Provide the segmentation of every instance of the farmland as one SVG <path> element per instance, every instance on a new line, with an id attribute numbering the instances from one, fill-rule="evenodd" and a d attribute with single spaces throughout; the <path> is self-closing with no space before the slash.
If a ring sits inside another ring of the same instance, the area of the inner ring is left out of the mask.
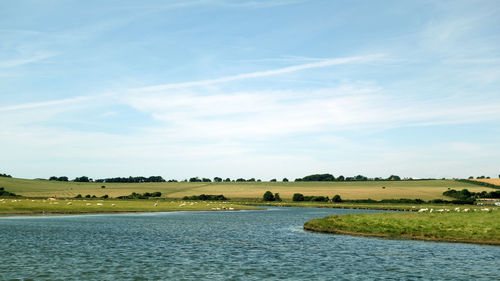
<path id="1" fill-rule="evenodd" d="M 496 185 L 500 187 L 500 178 L 493 178 L 491 179 L 475 179 L 475 181 L 483 182 Z"/>
<path id="2" fill-rule="evenodd" d="M 488 191 L 495 190 L 490 188 L 449 180 L 378 181 L 340 182 L 223 182 L 219 183 L 191 182 L 157 183 L 87 183 L 24 179 L 0 177 L 0 186 L 11 192 L 27 197 L 54 197 L 70 198 L 80 194 L 84 196 L 88 194 L 98 197 L 105 195 L 112 197 L 128 195 L 134 192 L 162 192 L 162 197 L 175 198 L 181 198 L 185 196 L 204 194 L 222 194 L 231 199 L 260 199 L 265 191 L 269 190 L 280 195 L 284 200 L 291 200 L 294 193 L 301 193 L 307 196 L 315 195 L 331 197 L 337 193 L 344 199 L 365 199 L 370 198 L 375 200 L 404 198 L 428 200 L 435 199 L 448 199 L 441 194 L 449 188 L 458 190 L 467 189 L 473 192 Z"/>

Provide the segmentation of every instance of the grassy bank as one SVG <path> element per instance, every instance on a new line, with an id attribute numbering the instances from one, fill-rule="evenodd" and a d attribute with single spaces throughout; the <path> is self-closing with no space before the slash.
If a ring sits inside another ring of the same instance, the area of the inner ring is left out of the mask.
<path id="1" fill-rule="evenodd" d="M 294 193 L 301 193 L 307 196 L 326 196 L 331 197 L 338 193 L 343 199 L 365 199 L 370 198 L 375 200 L 404 198 L 428 200 L 435 199 L 448 199 L 441 194 L 449 188 L 459 190 L 467 188 L 470 192 L 491 191 L 495 189 L 449 180 L 390 181 L 342 182 L 235 182 L 207 183 L 199 182 L 191 183 L 187 182 L 169 183 L 93 183 L 63 182 L 43 180 L 34 180 L 0 177 L 0 186 L 11 192 L 28 197 L 48 197 L 53 196 L 70 198 L 80 194 L 84 196 L 87 194 L 99 197 L 106 195 L 113 197 L 128 195 L 134 192 L 142 193 L 147 192 L 161 192 L 163 197 L 176 198 L 204 194 L 221 194 L 234 200 L 245 199 L 261 199 L 264 192 L 268 190 L 280 194 L 281 198 L 291 200 Z"/>
<path id="2" fill-rule="evenodd" d="M 434 213 L 386 213 L 335 215 L 309 221 L 304 225 L 304 229 L 314 231 L 330 233 L 391 238 L 398 238 L 422 240 L 455 242 L 476 243 L 481 244 L 500 245 L 500 210 L 493 208 L 493 211 L 488 212 L 480 211 Z"/>
<path id="3" fill-rule="evenodd" d="M 422 208 L 435 209 L 433 210 L 442 209 L 447 209 L 452 210 L 457 207 L 462 208 L 460 209 L 468 208 L 473 211 L 476 210 L 480 210 L 481 208 L 500 209 L 500 208 L 490 205 L 486 206 L 466 205 L 444 204 L 430 204 L 426 203 L 422 204 L 398 203 L 352 203 L 344 202 L 340 203 L 306 202 L 289 202 L 285 201 L 281 202 L 261 202 L 261 203 L 249 201 L 243 202 L 242 200 L 242 204 L 251 205 L 273 206 L 286 207 L 302 207 L 325 208 L 354 209 L 384 210 L 403 211 L 415 212 Z"/>
<path id="4" fill-rule="evenodd" d="M 148 200 L 57 200 L 14 198 L 0 198 L 0 214 L 71 214 L 94 213 L 136 212 L 156 212 L 179 211 L 214 211 L 233 210 L 258 209 L 254 207 L 234 204 L 229 202 L 201 201 L 188 201 Z"/>

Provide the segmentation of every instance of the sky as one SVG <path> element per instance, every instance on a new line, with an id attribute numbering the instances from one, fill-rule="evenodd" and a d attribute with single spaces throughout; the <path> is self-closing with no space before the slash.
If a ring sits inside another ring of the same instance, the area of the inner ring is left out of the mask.
<path id="1" fill-rule="evenodd" d="M 88 176 L 94 178 L 160 175 L 167 179 L 202 177 L 258 178 L 263 180 L 287 178 L 292 179 L 315 173 L 350 176 L 387 177 L 392 174 L 413 178 L 487 176 L 498 177 L 500 173 L 500 8 L 498 1 L 337 1 L 267 0 L 231 1 L 227 0 L 143 1 L 19 1 L 0 1 L 0 172 L 23 178 L 47 178 L 51 176 Z"/>

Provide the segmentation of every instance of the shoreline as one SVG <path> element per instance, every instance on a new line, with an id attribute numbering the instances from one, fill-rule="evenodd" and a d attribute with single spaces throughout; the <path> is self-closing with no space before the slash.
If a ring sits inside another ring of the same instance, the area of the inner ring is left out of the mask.
<path id="1" fill-rule="evenodd" d="M 57 212 L 59 211 L 50 212 L 0 212 L 0 220 L 2 217 L 19 216 L 29 216 L 58 215 L 75 215 L 96 214 L 111 214 L 134 213 L 155 213 L 166 212 L 164 213 L 171 212 L 225 212 L 242 211 L 263 210 L 261 209 L 244 209 L 222 210 L 202 209 L 197 210 L 128 210 L 106 211 L 100 211 L 68 212 Z"/>
<path id="2" fill-rule="evenodd" d="M 486 241 L 464 240 L 457 239 L 437 238 L 420 237 L 412 236 L 403 236 L 405 235 L 397 236 L 391 236 L 387 234 L 379 234 L 371 233 L 355 232 L 340 230 L 324 230 L 316 229 L 312 227 L 304 225 L 303 229 L 310 232 L 329 234 L 346 235 L 362 237 L 381 238 L 385 239 L 398 240 L 410 240 L 432 242 L 462 243 L 473 244 L 495 246 L 500 246 L 500 241 Z"/>

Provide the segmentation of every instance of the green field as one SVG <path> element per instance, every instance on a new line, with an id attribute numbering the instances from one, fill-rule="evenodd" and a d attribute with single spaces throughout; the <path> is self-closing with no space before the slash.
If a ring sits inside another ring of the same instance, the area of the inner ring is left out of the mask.
<path id="1" fill-rule="evenodd" d="M 485 190 L 489 192 L 493 189 L 466 183 L 457 182 L 452 180 L 396 181 L 337 182 L 237 182 L 205 183 L 201 182 L 191 183 L 187 182 L 171 183 L 91 183 L 63 182 L 43 180 L 34 180 L 0 177 L 0 186 L 11 192 L 28 197 L 49 197 L 53 196 L 66 198 L 70 198 L 80 194 L 84 196 L 88 194 L 99 197 L 106 194 L 111 197 L 127 195 L 133 192 L 141 193 L 158 191 L 162 193 L 162 197 L 175 198 L 181 198 L 187 195 L 212 194 L 222 194 L 231 199 L 260 199 L 266 190 L 281 194 L 281 198 L 291 200 L 294 193 L 301 193 L 305 195 L 331 196 L 338 194 L 344 199 L 365 199 L 370 198 L 375 200 L 404 198 L 428 200 L 435 199 L 450 199 L 445 197 L 441 194 L 449 188 L 459 190 L 466 188 L 470 191 L 477 192 Z M 105 188 L 101 188 L 104 184 Z"/>
<path id="2" fill-rule="evenodd" d="M 349 214 L 340 216 L 336 215 L 309 221 L 304 225 L 304 229 L 321 232 L 367 236 L 424 240 L 456 242 L 476 243 L 483 244 L 500 245 L 500 211 L 496 208 L 489 207 L 489 212 L 471 210 L 467 213 L 463 212 L 425 213 L 386 213 L 364 214 Z"/>
<path id="3" fill-rule="evenodd" d="M 112 199 L 101 200 L 97 199 L 91 200 L 84 200 L 62 199 L 57 200 L 37 199 L 13 198 L 0 198 L 0 214 L 47 214 L 51 213 L 62 214 L 95 213 L 134 212 L 154 212 L 177 211 L 220 211 L 250 209 L 258 209 L 254 207 L 239 205 L 229 202 L 207 201 L 153 200 L 118 200 Z"/>

